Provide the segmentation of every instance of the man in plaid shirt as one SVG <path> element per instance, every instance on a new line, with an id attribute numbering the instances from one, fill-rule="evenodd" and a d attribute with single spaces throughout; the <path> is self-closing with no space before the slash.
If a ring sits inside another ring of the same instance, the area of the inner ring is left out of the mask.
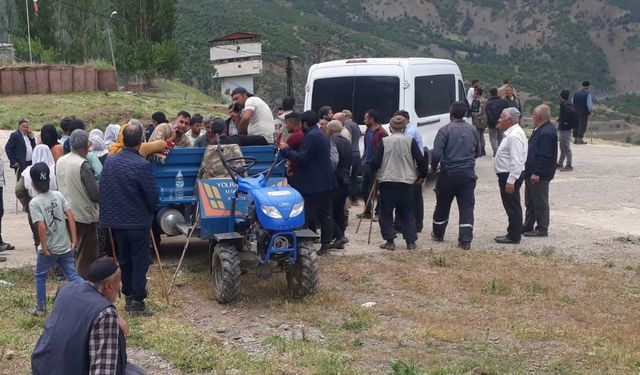
<path id="1" fill-rule="evenodd" d="M 34 375 L 79 374 L 104 375 L 123 374 L 145 374 L 145 371 L 134 365 L 127 363 L 126 346 L 127 324 L 118 314 L 114 304 L 120 294 L 121 282 L 121 272 L 113 258 L 104 257 L 96 260 L 90 266 L 85 283 L 68 283 L 60 288 L 55 300 L 51 315 L 46 321 L 43 334 L 38 341 L 32 355 L 32 370 Z"/>

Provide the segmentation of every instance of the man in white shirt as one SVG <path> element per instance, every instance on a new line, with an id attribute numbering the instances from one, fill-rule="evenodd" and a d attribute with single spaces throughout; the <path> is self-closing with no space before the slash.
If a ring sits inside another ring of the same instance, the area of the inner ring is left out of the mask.
<path id="1" fill-rule="evenodd" d="M 472 80 L 471 85 L 471 86 L 468 90 L 466 99 L 469 106 L 473 103 L 475 91 L 475 89 L 479 87 L 479 80 Z"/>
<path id="2" fill-rule="evenodd" d="M 506 236 L 499 236 L 495 238 L 496 243 L 511 244 L 517 244 L 521 241 L 523 215 L 519 191 L 523 181 L 522 177 L 528 150 L 528 141 L 526 135 L 518 123 L 521 115 L 520 111 L 514 107 L 510 107 L 503 110 L 496 127 L 504 132 L 504 137 L 498 148 L 494 161 L 494 168 L 498 178 L 502 202 L 508 217 L 509 223 Z"/>
<path id="3" fill-rule="evenodd" d="M 236 125 L 239 135 L 255 135 L 264 137 L 269 143 L 274 144 L 273 136 L 275 131 L 274 119 L 270 108 L 263 100 L 255 96 L 243 87 L 237 87 L 232 92 L 232 101 L 243 108 L 239 123 Z"/>

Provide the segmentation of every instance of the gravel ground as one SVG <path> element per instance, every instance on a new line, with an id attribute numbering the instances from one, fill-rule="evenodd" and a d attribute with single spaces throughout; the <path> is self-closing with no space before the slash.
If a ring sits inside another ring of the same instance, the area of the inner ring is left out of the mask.
<path id="1" fill-rule="evenodd" d="M 474 238 L 471 250 L 515 251 L 552 249 L 556 254 L 567 256 L 586 263 L 598 263 L 613 262 L 618 265 L 640 265 L 640 247 L 614 239 L 621 236 L 640 236 L 640 147 L 629 147 L 601 143 L 584 145 L 572 145 L 575 171 L 571 172 L 558 172 L 550 187 L 551 219 L 549 238 L 524 238 L 519 245 L 499 245 L 493 242 L 493 238 L 506 232 L 507 220 L 499 195 L 496 176 L 493 172 L 492 160 L 486 156 L 478 159 L 476 170 L 479 177 L 476 190 L 476 200 Z M 7 183 L 4 193 L 3 239 L 15 245 L 17 250 L 2 252 L 8 259 L 0 267 L 17 267 L 34 264 L 35 258 L 25 213 L 16 211 L 15 197 L 13 193 L 15 182 L 14 173 L 9 169 L 6 155 L 1 151 Z M 457 205 L 453 205 L 448 232 L 443 243 L 435 243 L 429 239 L 430 220 L 435 204 L 432 182 L 424 189 L 425 211 L 425 228 L 418 241 L 418 249 L 436 250 L 455 246 L 457 242 Z M 363 221 L 359 233 L 355 233 L 357 222 L 355 214 L 361 211 L 362 207 L 352 207 L 350 214 L 350 225 L 346 234 L 351 240 L 343 254 L 358 254 L 381 251 L 377 245 L 382 242 L 378 224 L 373 222 L 371 244 L 367 244 L 368 220 Z M 163 240 L 162 256 L 167 264 L 175 263 L 184 244 L 182 236 Z M 206 253 L 206 242 L 195 240 L 191 251 L 198 259 Z M 10 132 L 0 130 L 0 145 L 5 144 Z M 403 251 L 403 241 L 396 241 L 399 249 Z"/>

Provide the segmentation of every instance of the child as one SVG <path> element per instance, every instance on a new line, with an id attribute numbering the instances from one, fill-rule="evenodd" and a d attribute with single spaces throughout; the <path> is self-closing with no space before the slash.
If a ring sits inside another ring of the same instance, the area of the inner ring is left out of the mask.
<path id="1" fill-rule="evenodd" d="M 29 205 L 30 213 L 34 223 L 37 227 L 41 245 L 41 251 L 38 251 L 36 269 L 34 274 L 37 300 L 36 308 L 31 312 L 35 316 L 42 316 L 46 314 L 46 282 L 47 274 L 54 264 L 58 264 L 68 281 L 84 281 L 76 271 L 74 261 L 74 250 L 76 246 L 76 224 L 68 202 L 60 191 L 49 191 L 50 179 L 50 170 L 46 163 L 39 162 L 33 165 L 30 170 L 30 175 L 33 187 L 39 194 L 30 201 Z M 65 220 L 65 215 L 68 222 L 69 234 L 67 230 L 67 224 Z"/>

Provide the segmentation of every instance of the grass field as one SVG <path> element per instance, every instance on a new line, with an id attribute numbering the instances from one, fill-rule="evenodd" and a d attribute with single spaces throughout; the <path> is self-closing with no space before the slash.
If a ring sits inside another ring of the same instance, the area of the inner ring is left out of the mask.
<path id="1" fill-rule="evenodd" d="M 157 88 L 153 91 L 136 93 L 118 92 L 105 92 L 75 93 L 56 95 L 32 95 L 6 96 L 0 97 L 0 129 L 16 129 L 18 120 L 25 118 L 31 121 L 33 128 L 37 130 L 46 123 L 58 124 L 60 119 L 66 116 L 73 115 L 85 121 L 90 128 L 98 127 L 103 129 L 110 123 L 123 123 L 132 118 L 137 118 L 148 124 L 151 114 L 157 111 L 162 111 L 166 113 L 168 119 L 172 119 L 179 110 L 186 110 L 191 113 L 200 113 L 204 115 L 221 115 L 226 113 L 226 109 L 214 99 L 193 88 L 177 82 L 162 80 L 156 80 L 153 85 Z"/>
<path id="2" fill-rule="evenodd" d="M 635 374 L 640 373 L 640 322 L 637 315 L 640 308 L 640 266 L 627 267 L 584 265 L 556 256 L 552 247 L 539 252 L 501 253 L 477 251 L 405 252 L 359 256 L 334 256 L 321 260 L 322 288 L 318 293 L 299 302 L 286 298 L 286 284 L 281 276 L 262 281 L 252 276 L 243 277 L 240 300 L 224 307 L 209 299 L 209 277 L 206 263 L 189 265 L 185 270 L 169 306 L 161 299 L 157 266 L 150 273 L 151 305 L 158 313 L 152 318 L 127 318 L 130 326 L 129 348 L 145 348 L 172 364 L 177 373 L 207 373 L 288 374 Z M 30 317 L 24 310 L 33 306 L 35 300 L 30 269 L 0 270 L 0 279 L 14 282 L 16 287 L 0 289 L 0 351 L 13 350 L 17 353 L 13 360 L 0 359 L 0 374 L 28 374 L 28 357 L 43 326 L 44 319 Z M 376 302 L 372 307 L 362 307 L 364 302 Z M 57 284 L 49 282 L 51 296 Z"/>

